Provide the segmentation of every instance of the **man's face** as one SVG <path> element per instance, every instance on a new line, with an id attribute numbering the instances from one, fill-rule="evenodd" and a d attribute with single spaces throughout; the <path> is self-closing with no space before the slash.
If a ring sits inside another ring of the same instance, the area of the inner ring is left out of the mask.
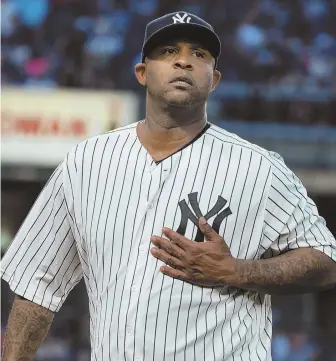
<path id="1" fill-rule="evenodd" d="M 185 41 L 175 41 L 165 44 L 154 49 L 146 59 L 144 72 L 145 84 L 150 95 L 154 98 L 161 100 L 170 105 L 177 107 L 191 107 L 201 103 L 205 103 L 210 93 L 215 87 L 220 78 L 220 73 L 214 69 L 214 65 L 215 61 L 209 52 L 200 45 L 193 42 Z"/>

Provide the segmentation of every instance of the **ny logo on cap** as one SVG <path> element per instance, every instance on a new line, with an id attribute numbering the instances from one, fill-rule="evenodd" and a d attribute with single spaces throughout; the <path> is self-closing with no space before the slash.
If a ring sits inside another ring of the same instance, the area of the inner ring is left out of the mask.
<path id="1" fill-rule="evenodd" d="M 184 15 L 182 16 L 178 13 L 177 13 L 171 18 L 174 20 L 174 24 L 179 23 L 189 23 L 191 19 L 191 17 L 187 15 L 189 14 L 184 13 Z M 187 20 L 186 18 L 187 16 Z"/>

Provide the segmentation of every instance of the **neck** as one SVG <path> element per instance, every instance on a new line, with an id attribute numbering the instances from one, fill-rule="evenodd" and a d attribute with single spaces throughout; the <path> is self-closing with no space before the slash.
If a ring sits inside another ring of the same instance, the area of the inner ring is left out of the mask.
<path id="1" fill-rule="evenodd" d="M 182 107 L 173 106 L 166 103 L 160 102 L 155 99 L 152 99 L 151 96 L 147 96 L 146 103 L 146 122 L 157 130 L 157 131 L 166 133 L 174 129 L 178 130 L 203 127 L 207 120 L 206 107 L 205 103 L 190 106 Z"/>
<path id="2" fill-rule="evenodd" d="M 166 156 L 178 149 L 192 140 L 205 126 L 207 119 L 205 104 L 199 106 L 189 107 L 173 107 L 165 104 L 163 105 L 153 101 L 147 96 L 146 105 L 146 118 L 144 122 L 139 124 L 137 131 L 139 139 L 142 143 L 153 156 L 159 158 Z"/>

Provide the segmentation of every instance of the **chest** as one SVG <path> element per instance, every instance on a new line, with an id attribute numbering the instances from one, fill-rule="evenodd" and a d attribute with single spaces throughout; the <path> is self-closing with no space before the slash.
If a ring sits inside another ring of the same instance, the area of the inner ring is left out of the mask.
<path id="1" fill-rule="evenodd" d="M 252 152 L 228 149 L 224 154 L 222 149 L 195 148 L 190 150 L 178 153 L 156 165 L 145 152 L 137 151 L 127 158 L 121 154 L 108 164 L 102 164 L 98 172 L 91 172 L 78 181 L 75 197 L 75 215 L 81 235 L 82 247 L 88 250 L 96 248 L 102 258 L 116 249 L 126 249 L 128 253 L 142 245 L 148 248 L 151 235 L 161 235 L 162 227 L 167 227 L 196 242 L 204 242 L 204 237 L 197 226 L 199 217 L 204 216 L 208 222 L 229 244 L 233 256 L 240 258 L 253 258 L 257 256 L 260 237 L 262 232 L 265 204 L 265 185 L 267 181 L 267 168 L 263 169 L 258 159 L 252 160 Z"/>

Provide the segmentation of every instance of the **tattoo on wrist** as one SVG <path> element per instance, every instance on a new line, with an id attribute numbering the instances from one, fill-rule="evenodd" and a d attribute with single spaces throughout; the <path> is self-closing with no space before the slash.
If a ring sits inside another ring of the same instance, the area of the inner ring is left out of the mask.
<path id="1" fill-rule="evenodd" d="M 261 292 L 272 294 L 293 294 L 306 293 L 318 291 L 329 287 L 331 281 L 330 276 L 330 268 L 328 263 L 328 257 L 321 252 L 312 250 L 307 248 L 307 249 L 296 250 L 290 251 L 282 255 L 270 259 L 245 261 L 247 263 L 241 264 L 241 273 L 242 287 L 255 290 Z"/>

